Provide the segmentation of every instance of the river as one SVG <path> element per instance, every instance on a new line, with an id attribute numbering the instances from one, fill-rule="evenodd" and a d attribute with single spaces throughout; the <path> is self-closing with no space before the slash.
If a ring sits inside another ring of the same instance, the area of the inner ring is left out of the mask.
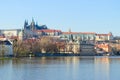
<path id="1" fill-rule="evenodd" d="M 120 57 L 116 56 L 110 56 L 112 57 L 104 56 L 86 56 L 83 56 L 79 57 L 44 57 L 34 58 L 36 57 L 28 58 L 11 59 L 9 60 L 0 60 L 0 80 L 120 80 Z"/>

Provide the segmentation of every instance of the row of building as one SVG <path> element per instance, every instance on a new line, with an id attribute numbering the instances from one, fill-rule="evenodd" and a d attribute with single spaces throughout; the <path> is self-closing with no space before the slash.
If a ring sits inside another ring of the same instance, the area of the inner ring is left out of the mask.
<path id="1" fill-rule="evenodd" d="M 70 30 L 66 32 L 62 32 L 61 30 L 50 29 L 45 25 L 38 25 L 38 23 L 34 21 L 34 20 L 33 18 L 31 22 L 30 25 L 26 19 L 24 23 L 24 28 L 22 29 L 10 29 L 0 30 L 0 40 L 8 39 L 12 41 L 14 40 L 23 41 L 29 39 L 39 39 L 44 36 L 49 37 L 57 38 L 61 41 L 57 43 L 60 44 L 58 43 L 63 44 L 65 44 L 65 47 L 60 47 L 60 52 L 63 53 L 63 52 L 68 53 L 75 53 L 79 54 L 80 53 L 84 55 L 84 54 L 89 55 L 87 54 L 92 55 L 93 55 L 97 53 L 103 53 L 103 52 L 105 53 L 112 52 L 112 47 L 110 45 L 110 41 L 113 41 L 115 39 L 112 33 L 110 32 L 107 34 L 100 34 L 93 32 L 73 32 Z"/>
<path id="2" fill-rule="evenodd" d="M 111 32 L 110 32 L 107 34 L 100 34 L 93 32 L 73 32 L 70 30 L 66 32 L 62 32 L 61 30 L 50 29 L 45 25 L 38 25 L 32 18 L 32 22 L 29 24 L 28 25 L 28 21 L 25 20 L 24 24 L 24 28 L 22 29 L 8 29 L 0 30 L 0 38 L 7 38 L 13 40 L 13 39 L 22 40 L 30 38 L 39 38 L 43 36 L 51 36 L 60 37 L 61 39 L 65 39 L 69 40 L 70 36 L 75 40 L 78 40 L 79 39 L 83 41 L 89 41 L 87 40 L 92 41 L 103 41 L 112 40 L 113 38 L 113 36 Z"/>

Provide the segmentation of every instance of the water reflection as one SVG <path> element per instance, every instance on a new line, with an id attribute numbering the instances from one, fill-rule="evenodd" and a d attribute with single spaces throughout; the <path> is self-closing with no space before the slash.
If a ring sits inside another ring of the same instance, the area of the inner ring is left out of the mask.
<path id="1" fill-rule="evenodd" d="M 11 76 L 12 68 L 12 64 L 11 66 L 12 62 L 11 60 L 0 60 L 0 73 L 1 77 L 0 75 L 0 80 L 10 80 Z M 8 68 L 9 66 L 9 70 Z M 7 70 L 7 71 L 6 72 L 6 70 Z"/>
<path id="2" fill-rule="evenodd" d="M 119 77 L 120 67 L 120 57 L 109 57 L 105 56 L 99 57 L 89 57 L 91 56 L 86 57 L 82 56 L 84 57 L 43 57 L 37 58 L 31 57 L 33 58 L 23 58 L 7 60 L 0 60 L 0 75 L 2 75 L 0 78 L 0 80 L 119 80 L 120 76 Z M 3 74 L 4 72 L 4 76 Z M 7 78 L 6 76 L 7 74 Z"/>
<path id="3" fill-rule="evenodd" d="M 95 72 L 94 70 L 95 74 L 95 80 L 101 79 L 102 80 L 111 80 L 109 79 L 110 75 L 109 73 L 111 72 L 109 71 L 110 69 L 109 70 L 110 64 L 109 66 L 110 61 L 108 56 L 104 56 L 106 57 L 96 57 L 94 58 L 95 60 L 94 59 L 95 63 L 94 61 L 95 67 Z"/>

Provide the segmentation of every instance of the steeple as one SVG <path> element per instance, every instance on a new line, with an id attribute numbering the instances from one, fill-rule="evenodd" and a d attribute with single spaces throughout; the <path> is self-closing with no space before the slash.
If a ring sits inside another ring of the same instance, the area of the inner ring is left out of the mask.
<path id="1" fill-rule="evenodd" d="M 33 17 L 32 16 L 32 21 L 30 26 L 30 30 L 32 30 L 32 32 L 35 28 L 35 22 Z"/>
<path id="2" fill-rule="evenodd" d="M 28 24 L 28 21 L 26 20 L 25 19 L 24 26 L 24 28 L 25 30 Z"/>
<path id="3" fill-rule="evenodd" d="M 26 21 L 25 19 L 24 25 L 28 25 L 27 19 Z"/>
<path id="4" fill-rule="evenodd" d="M 71 33 L 71 28 L 69 28 L 69 33 Z"/>
<path id="5" fill-rule="evenodd" d="M 71 28 L 69 28 L 69 40 L 72 41 L 73 41 L 73 35 L 71 33 Z"/>
<path id="6" fill-rule="evenodd" d="M 34 18 L 32 16 L 32 20 L 31 25 L 34 26 L 35 24 Z"/>
<path id="7" fill-rule="evenodd" d="M 38 22 L 36 22 L 36 25 L 38 25 Z"/>
<path id="8" fill-rule="evenodd" d="M 34 18 L 32 16 L 32 21 L 34 24 Z"/>

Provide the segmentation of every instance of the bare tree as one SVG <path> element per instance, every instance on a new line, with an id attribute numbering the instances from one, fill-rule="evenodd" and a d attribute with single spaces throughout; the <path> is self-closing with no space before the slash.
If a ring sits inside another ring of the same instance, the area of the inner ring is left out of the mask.
<path id="1" fill-rule="evenodd" d="M 41 38 L 40 44 L 42 49 L 43 49 L 48 53 L 54 53 L 58 52 L 57 45 L 55 43 L 53 38 L 49 37 L 45 37 Z"/>
<path id="2" fill-rule="evenodd" d="M 27 55 L 29 52 L 29 47 L 28 49 L 27 45 L 20 41 L 14 41 L 13 44 L 13 52 L 15 57 L 22 56 L 27 56 Z"/>

